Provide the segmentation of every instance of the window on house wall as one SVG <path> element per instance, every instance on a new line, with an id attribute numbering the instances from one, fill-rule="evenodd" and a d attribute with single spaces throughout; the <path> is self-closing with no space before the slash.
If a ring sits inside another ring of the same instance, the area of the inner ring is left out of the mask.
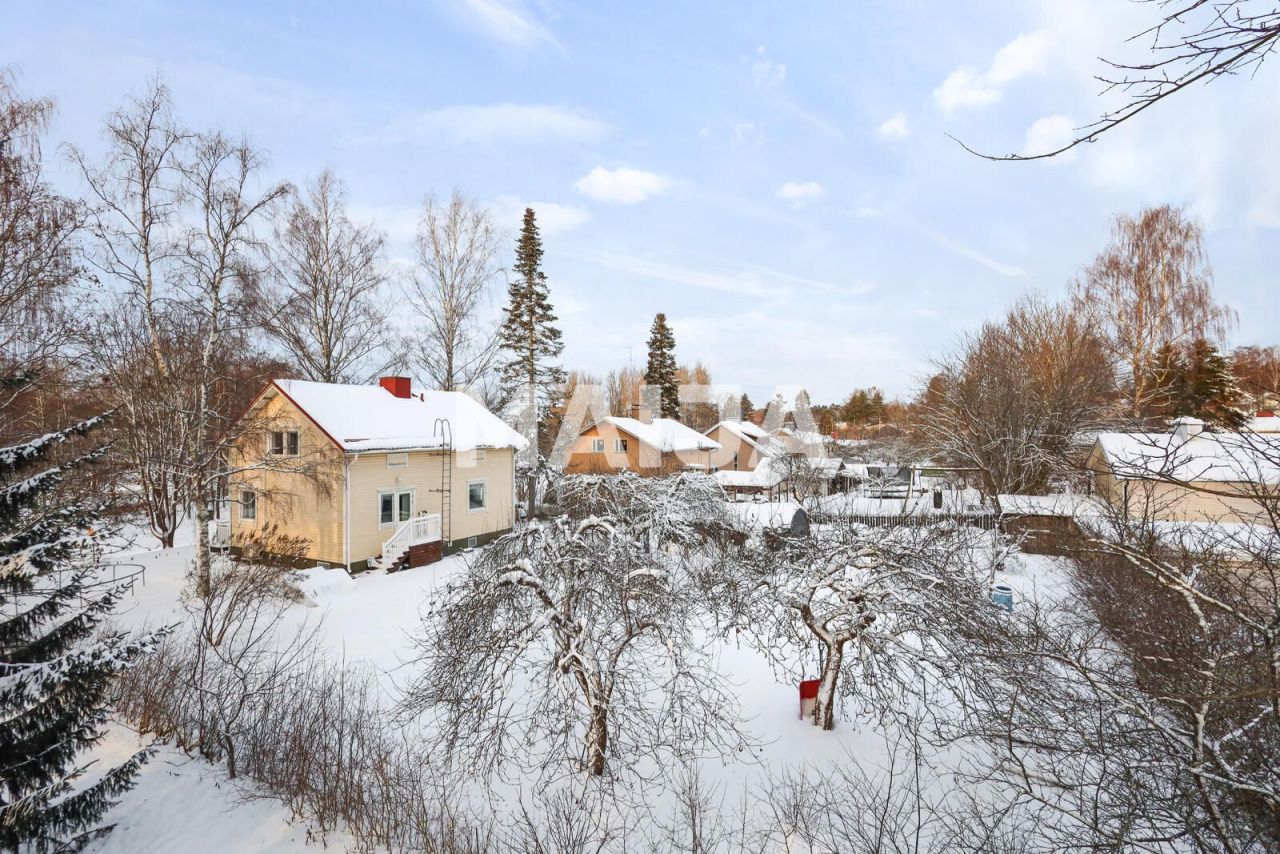
<path id="1" fill-rule="evenodd" d="M 240 518 L 243 520 L 256 520 L 256 494 L 248 489 L 241 492 L 240 505 Z"/>
<path id="2" fill-rule="evenodd" d="M 487 509 L 487 481 L 470 481 L 467 486 L 468 506 L 468 511 L 478 511 Z"/>
<path id="3" fill-rule="evenodd" d="M 732 462 L 734 471 L 739 469 L 739 452 L 735 451 Z"/>
<path id="4" fill-rule="evenodd" d="M 273 431 L 270 435 L 270 454 L 277 456 L 299 456 L 299 431 Z"/>
<path id="5" fill-rule="evenodd" d="M 605 449 L 605 444 L 604 439 L 600 438 L 592 438 L 591 450 L 595 453 L 603 453 Z"/>
<path id="6" fill-rule="evenodd" d="M 412 516 L 414 500 L 413 490 L 380 492 L 378 497 L 379 519 L 379 525 L 383 527 L 398 524 L 407 520 Z"/>
<path id="7" fill-rule="evenodd" d="M 408 455 L 405 451 L 398 453 L 387 453 L 387 464 L 388 468 L 402 468 L 407 466 L 408 460 Z"/>
<path id="8" fill-rule="evenodd" d="M 615 451 L 618 453 L 626 453 L 628 450 L 628 440 L 625 438 L 615 439 Z"/>

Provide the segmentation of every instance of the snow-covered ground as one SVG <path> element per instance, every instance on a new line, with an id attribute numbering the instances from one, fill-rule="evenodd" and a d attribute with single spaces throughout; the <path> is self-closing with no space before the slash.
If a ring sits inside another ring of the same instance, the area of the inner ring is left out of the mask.
<path id="1" fill-rule="evenodd" d="M 253 788 L 227 782 L 223 769 L 163 747 L 142 773 L 139 784 L 110 815 L 117 829 L 89 849 L 102 853 L 175 850 L 197 852 L 301 851 L 320 846 L 276 801 L 252 799 Z M 887 765 L 890 746 L 885 732 L 871 722 L 843 721 L 833 733 L 822 732 L 799 718 L 797 685 L 780 682 L 764 658 L 744 645 L 720 642 L 719 667 L 736 688 L 749 734 L 758 746 L 726 759 L 704 759 L 700 768 L 704 781 L 716 787 L 722 804 L 740 804 L 786 769 L 821 768 L 832 762 L 856 762 L 872 772 Z M 434 565 L 392 574 L 368 573 L 349 580 L 340 570 L 316 570 L 303 585 L 308 601 L 288 608 L 279 630 L 286 637 L 297 627 L 316 627 L 330 655 L 349 664 L 371 663 L 381 674 L 388 701 L 393 701 L 412 673 L 410 634 L 418 627 L 423 602 L 463 565 L 464 556 L 453 556 Z M 176 622 L 183 616 L 181 598 L 194 548 L 185 546 L 172 549 L 124 553 L 117 559 L 146 566 L 145 580 L 121 604 L 116 622 L 129 630 Z M 998 578 L 1014 587 L 1017 599 L 1063 594 L 1067 588 L 1066 574 L 1057 559 L 1023 554 Z M 784 524 L 791 517 L 795 504 L 732 504 L 734 510 L 758 525 Z M 103 750 L 117 759 L 136 747 L 137 737 L 124 727 L 115 727 Z M 938 755 L 931 785 L 945 790 L 948 758 Z M 331 835 L 329 845 L 342 844 Z"/>

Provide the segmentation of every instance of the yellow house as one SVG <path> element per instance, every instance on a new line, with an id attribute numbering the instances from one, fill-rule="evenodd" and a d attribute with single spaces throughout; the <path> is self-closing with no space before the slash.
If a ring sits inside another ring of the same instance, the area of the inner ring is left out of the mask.
<path id="1" fill-rule="evenodd" d="M 1130 517 L 1166 521 L 1264 522 L 1264 503 L 1275 499 L 1280 481 L 1280 435 L 1254 432 L 1206 432 L 1200 419 L 1185 417 L 1174 420 L 1171 433 L 1102 433 L 1097 437 L 1087 462 L 1099 500 Z"/>
<path id="2" fill-rule="evenodd" d="M 424 564 L 460 548 L 479 545 L 511 529 L 515 519 L 514 465 L 516 452 L 526 446 L 526 440 L 475 400 L 460 392 L 413 392 L 408 378 L 387 376 L 377 385 L 347 385 L 283 379 L 270 381 L 241 417 L 229 484 L 231 538 L 234 543 L 263 532 L 271 524 L 281 533 L 309 540 L 309 559 L 354 570 Z"/>
<path id="3" fill-rule="evenodd" d="M 721 449 L 717 443 L 674 419 L 652 418 L 646 408 L 637 406 L 632 408 L 634 417 L 607 416 L 586 428 L 580 433 L 571 450 L 565 470 L 569 474 L 608 473 L 625 469 L 644 474 L 658 474 L 690 469 L 709 471 L 714 469 L 713 454 Z"/>

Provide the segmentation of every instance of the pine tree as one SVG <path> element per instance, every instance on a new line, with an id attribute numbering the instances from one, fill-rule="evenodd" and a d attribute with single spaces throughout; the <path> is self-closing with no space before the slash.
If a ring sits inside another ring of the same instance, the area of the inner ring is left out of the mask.
<path id="1" fill-rule="evenodd" d="M 739 402 L 740 418 L 745 421 L 750 419 L 748 418 L 754 410 L 753 404 L 748 395 L 743 392 Z"/>
<path id="2" fill-rule="evenodd" d="M 97 826 L 116 798 L 129 788 L 150 751 L 141 751 L 122 764 L 88 780 L 81 754 L 102 739 L 107 721 L 105 698 L 112 676 L 149 647 L 157 636 L 130 639 L 120 633 L 100 633 L 100 625 L 124 591 L 118 588 L 104 590 L 93 582 L 92 570 L 79 563 L 95 513 L 90 505 L 61 496 L 60 484 L 71 472 L 101 456 L 102 449 L 75 456 L 60 465 L 50 461 L 51 454 L 70 439 L 95 427 L 101 419 L 91 419 L 73 427 L 0 450 L 0 721 L 0 850 L 76 850 L 110 829 Z"/>
<path id="3" fill-rule="evenodd" d="M 501 372 L 502 382 L 513 399 L 525 404 L 525 430 L 530 446 L 521 464 L 528 479 L 527 496 L 530 509 L 536 506 L 536 484 L 542 464 L 540 425 L 557 391 L 566 379 L 565 371 L 556 361 L 563 349 L 561 331 L 554 325 L 557 319 L 550 301 L 547 279 L 541 268 L 543 249 L 533 209 L 527 208 L 524 214 L 521 232 L 516 248 L 515 277 L 509 284 L 508 301 L 499 335 L 501 346 L 508 355 Z"/>
<path id="4" fill-rule="evenodd" d="M 648 342 L 648 359 L 645 377 L 645 384 L 659 388 L 660 416 L 664 418 L 679 418 L 679 397 L 677 377 L 677 365 L 674 353 L 675 343 L 672 331 L 667 323 L 665 313 L 658 313 L 655 317 Z"/>

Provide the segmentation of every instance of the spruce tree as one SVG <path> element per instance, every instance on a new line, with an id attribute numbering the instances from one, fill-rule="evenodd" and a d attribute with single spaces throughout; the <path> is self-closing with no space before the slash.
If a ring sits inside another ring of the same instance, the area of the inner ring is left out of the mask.
<path id="1" fill-rule="evenodd" d="M 749 420 L 749 416 L 753 412 L 754 407 L 752 402 L 747 394 L 743 393 L 739 401 L 740 417 L 744 421 Z"/>
<path id="2" fill-rule="evenodd" d="M 672 331 L 667 323 L 665 313 L 658 313 L 655 317 L 648 342 L 648 358 L 645 376 L 645 384 L 659 388 L 660 418 L 679 418 L 679 397 L 677 377 L 677 365 L 674 353 L 675 343 Z"/>
<path id="3" fill-rule="evenodd" d="M 501 374 L 503 384 L 513 399 L 523 403 L 526 409 L 525 431 L 531 446 L 522 459 L 522 467 L 528 480 L 528 504 L 531 511 L 536 505 L 536 483 L 542 464 L 540 425 L 557 391 L 566 379 L 565 371 L 556 361 L 563 349 L 561 331 L 554 325 L 557 319 L 550 301 L 547 279 L 541 268 L 543 249 L 533 209 L 527 208 L 524 213 L 521 233 L 517 243 L 514 270 L 516 276 L 509 282 L 508 303 L 504 310 L 504 321 L 499 331 L 500 344 L 507 354 Z"/>
<path id="4" fill-rule="evenodd" d="M 1207 422 L 1230 429 L 1239 430 L 1248 420 L 1242 408 L 1244 395 L 1239 388 L 1228 359 L 1213 344 L 1200 337 L 1192 343 L 1187 359 L 1187 376 L 1184 382 L 1188 413 Z"/>
<path id="5" fill-rule="evenodd" d="M 93 570 L 81 561 L 94 519 L 94 507 L 63 495 L 62 483 L 103 451 L 75 454 L 60 463 L 50 458 L 69 440 L 94 428 L 100 420 L 91 419 L 70 428 L 0 449 L 0 722 L 0 849 L 11 851 L 75 851 L 110 829 L 97 826 L 117 797 L 132 786 L 135 775 L 150 753 L 142 750 L 117 767 L 87 775 L 83 754 L 103 737 L 107 720 L 105 697 L 112 677 L 151 645 L 156 636 L 130 639 L 119 633 L 101 631 L 101 624 L 124 591 L 95 584 Z"/>

